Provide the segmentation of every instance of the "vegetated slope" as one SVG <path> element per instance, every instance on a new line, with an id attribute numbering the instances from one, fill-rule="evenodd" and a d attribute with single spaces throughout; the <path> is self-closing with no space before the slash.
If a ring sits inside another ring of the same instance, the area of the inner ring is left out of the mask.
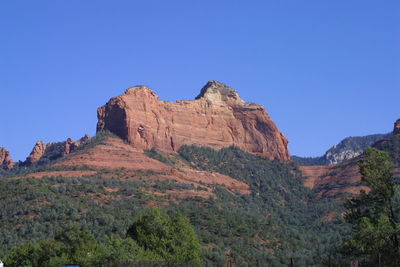
<path id="1" fill-rule="evenodd" d="M 393 160 L 396 167 L 395 172 L 395 177 L 399 179 L 400 179 L 400 132 L 396 132 L 396 128 L 395 129 L 396 134 L 393 134 L 390 138 L 382 140 L 378 142 L 374 145 L 375 148 L 388 152 Z M 400 120 L 397 120 L 398 124 L 400 125 Z"/>
<path id="2" fill-rule="evenodd" d="M 110 137 L 98 137 L 95 141 L 89 142 L 79 150 L 59 160 L 52 165 L 21 167 L 13 173 L 21 178 L 0 178 L 0 218 L 2 222 L 0 233 L 0 245 L 4 254 L 11 246 L 27 241 L 35 241 L 53 236 L 55 231 L 70 222 L 78 222 L 83 229 L 91 229 L 99 240 L 104 240 L 105 236 L 111 234 L 123 235 L 136 214 L 142 209 L 154 206 L 158 206 L 171 211 L 180 211 L 190 218 L 206 250 L 204 257 L 216 262 L 222 262 L 227 258 L 233 258 L 237 262 L 254 264 L 256 259 L 263 263 L 271 263 L 277 266 L 288 264 L 291 257 L 300 264 L 310 265 L 321 262 L 323 257 L 329 254 L 332 245 L 348 230 L 342 219 L 333 215 L 341 212 L 338 203 L 323 201 L 316 201 L 312 191 L 302 186 L 302 180 L 295 166 L 247 153 L 233 147 L 216 150 L 191 146 L 182 147 L 179 155 L 152 150 L 146 153 L 156 159 L 158 163 L 169 168 L 154 171 L 124 168 L 107 170 L 94 166 L 74 166 L 63 163 L 72 161 L 75 156 L 86 161 L 101 149 L 105 153 L 118 153 L 109 141 Z M 83 171 L 83 177 L 62 177 L 22 178 L 40 173 L 49 176 Z M 247 190 L 238 189 L 237 185 L 247 185 Z"/>
<path id="3" fill-rule="evenodd" d="M 260 216 L 267 216 L 271 221 L 274 231 L 274 236 L 281 244 L 280 256 L 284 258 L 293 257 L 298 259 L 297 263 L 301 262 L 299 258 L 304 258 L 302 264 L 309 265 L 315 262 L 316 258 L 327 256 L 331 247 L 339 237 L 339 230 L 346 232 L 347 228 L 339 217 L 332 221 L 328 222 L 329 216 L 340 210 L 338 203 L 323 200 L 317 202 L 313 192 L 302 186 L 302 179 L 295 165 L 285 164 L 279 161 L 273 161 L 251 154 L 246 153 L 235 147 L 225 148 L 217 151 L 209 148 L 190 146 L 180 148 L 179 154 L 184 158 L 195 168 L 203 170 L 212 170 L 225 174 L 249 184 L 251 188 L 251 195 L 245 196 L 235 205 L 256 213 Z M 313 262 L 309 257 L 316 257 Z"/>
<path id="4" fill-rule="evenodd" d="M 41 160 L 27 166 L 24 162 L 19 164 L 9 171 L 3 170 L 2 172 L 4 177 L 24 178 L 31 177 L 39 178 L 44 177 L 79 177 L 96 174 L 110 178 L 110 176 L 104 174 L 103 170 L 118 170 L 121 175 L 126 179 L 130 179 L 131 173 L 152 173 L 152 180 L 173 180 L 180 183 L 205 184 L 219 184 L 234 192 L 249 193 L 249 186 L 244 183 L 227 176 L 216 173 L 210 173 L 206 171 L 196 171 L 181 162 L 161 159 L 166 159 L 167 154 L 156 149 L 155 148 L 144 153 L 140 150 L 134 148 L 118 137 L 109 132 L 99 132 L 97 136 L 89 140 L 77 150 L 70 154 L 62 157 L 57 157 L 55 161 Z M 152 153 L 157 155 L 156 159 L 149 157 Z"/>
<path id="5" fill-rule="evenodd" d="M 302 165 L 325 165 L 336 164 L 356 157 L 360 155 L 366 148 L 371 146 L 378 141 L 384 139 L 388 138 L 393 134 L 376 134 L 364 136 L 356 137 L 348 137 L 344 139 L 337 144 L 330 148 L 323 156 L 317 157 L 307 157 L 291 156 L 291 160 L 295 161 Z"/>
<path id="6" fill-rule="evenodd" d="M 357 196 L 360 192 L 362 190 L 368 191 L 370 189 L 361 183 L 361 176 L 357 165 L 358 157 L 344 162 L 333 165 L 328 165 L 300 166 L 300 168 L 304 177 L 304 185 L 313 190 L 317 198 L 326 198 L 340 200 Z"/>
<path id="7" fill-rule="evenodd" d="M 381 150 L 388 152 L 391 156 L 395 164 L 399 167 L 400 167 L 400 134 L 398 135 L 394 135 L 389 138 L 375 144 L 374 147 Z"/>

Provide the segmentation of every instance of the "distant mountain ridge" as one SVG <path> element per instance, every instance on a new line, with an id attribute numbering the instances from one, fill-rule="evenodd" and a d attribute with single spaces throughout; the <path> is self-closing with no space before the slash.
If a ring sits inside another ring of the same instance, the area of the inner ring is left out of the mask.
<path id="1" fill-rule="evenodd" d="M 366 148 L 371 146 L 375 143 L 381 140 L 389 138 L 392 136 L 392 132 L 387 134 L 376 134 L 364 136 L 350 137 L 344 139 L 326 151 L 324 155 L 319 157 L 307 157 L 291 156 L 292 160 L 302 165 L 327 165 L 340 163 L 344 161 L 349 160 L 358 156 L 362 154 L 362 153 Z"/>
<path id="2" fill-rule="evenodd" d="M 304 177 L 305 177 L 304 184 L 315 192 L 318 197 L 325 198 L 333 197 L 337 199 L 343 198 L 347 198 L 352 195 L 357 195 L 362 190 L 368 191 L 370 189 L 361 182 L 361 176 L 357 163 L 364 156 L 362 154 L 355 157 L 336 164 L 324 165 L 318 165 L 302 164 L 300 168 Z M 394 128 L 391 134 L 384 135 L 384 138 L 375 142 L 370 146 L 389 153 L 395 166 L 394 176 L 400 185 L 400 120 L 397 120 L 394 125 Z M 374 135 L 371 141 L 378 136 Z"/>

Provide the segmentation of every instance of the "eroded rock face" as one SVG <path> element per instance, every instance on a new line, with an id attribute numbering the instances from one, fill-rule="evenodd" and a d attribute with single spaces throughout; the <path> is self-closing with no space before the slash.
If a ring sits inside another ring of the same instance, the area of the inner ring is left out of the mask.
<path id="1" fill-rule="evenodd" d="M 363 150 L 362 149 L 356 150 L 350 149 L 346 149 L 348 150 L 344 150 L 337 152 L 339 153 L 334 153 L 329 151 L 325 154 L 325 158 L 327 159 L 328 164 L 335 164 L 354 158 L 362 154 L 363 152 Z"/>
<path id="2" fill-rule="evenodd" d="M 98 118 L 97 131 L 108 130 L 126 140 L 135 148 L 148 149 L 155 147 L 167 151 L 177 151 L 182 145 L 193 144 L 218 148 L 234 145 L 246 151 L 285 161 L 289 160 L 288 141 L 278 129 L 275 124 L 270 118 L 264 107 L 256 104 L 244 102 L 234 90 L 219 82 L 211 81 L 204 86 L 196 100 L 188 101 L 189 100 L 177 101 L 176 103 L 160 100 L 152 90 L 145 86 L 136 86 L 128 89 L 123 95 L 112 98 L 107 104 L 98 109 Z"/>
<path id="3" fill-rule="evenodd" d="M 10 153 L 6 148 L 0 147 L 0 168 L 9 169 L 11 169 L 14 165 L 15 164 L 12 159 Z"/>
<path id="4" fill-rule="evenodd" d="M 400 119 L 399 119 L 395 122 L 394 126 L 393 135 L 400 135 Z"/>
<path id="5" fill-rule="evenodd" d="M 49 160 L 53 160 L 67 155 L 73 152 L 82 144 L 90 140 L 90 136 L 86 135 L 79 140 L 75 142 L 72 138 L 68 138 L 65 142 L 53 142 L 47 144 L 39 140 L 35 145 L 30 154 L 26 159 L 25 164 L 31 164 L 37 162 L 45 157 Z"/>
<path id="6" fill-rule="evenodd" d="M 40 159 L 44 154 L 46 149 L 46 145 L 44 142 L 40 141 L 38 141 L 33 148 L 29 156 L 27 157 L 26 162 L 29 164 L 31 164 L 40 160 Z"/>

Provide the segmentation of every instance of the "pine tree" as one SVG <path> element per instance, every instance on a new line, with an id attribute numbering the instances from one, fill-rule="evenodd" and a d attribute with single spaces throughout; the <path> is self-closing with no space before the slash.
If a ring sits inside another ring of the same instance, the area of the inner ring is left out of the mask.
<path id="1" fill-rule="evenodd" d="M 400 260 L 399 255 L 399 239 L 398 222 L 395 215 L 393 204 L 393 199 L 395 192 L 395 186 L 393 174 L 394 166 L 392 161 L 388 153 L 373 148 L 369 148 L 365 150 L 363 159 L 359 161 L 359 167 L 362 178 L 362 182 L 370 188 L 369 192 L 362 191 L 358 197 L 348 200 L 345 205 L 348 211 L 345 217 L 346 221 L 352 225 L 352 238 L 344 241 L 342 249 L 342 253 L 348 256 L 356 257 L 367 264 L 386 266 L 399 266 Z"/>

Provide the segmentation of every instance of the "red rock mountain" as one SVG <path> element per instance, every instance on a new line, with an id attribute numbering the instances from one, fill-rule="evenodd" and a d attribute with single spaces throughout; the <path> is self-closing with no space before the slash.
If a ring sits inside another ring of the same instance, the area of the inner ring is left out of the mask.
<path id="1" fill-rule="evenodd" d="M 12 159 L 10 153 L 6 148 L 0 147 L 0 167 L 7 169 L 11 169 L 14 165 L 15 164 Z"/>
<path id="2" fill-rule="evenodd" d="M 103 106 L 98 109 L 98 118 L 97 131 L 107 130 L 119 136 L 138 149 L 149 149 L 153 147 L 170 152 L 177 151 L 182 145 L 193 144 L 218 148 L 234 145 L 248 152 L 260 154 L 272 158 L 288 161 L 290 158 L 287 146 L 288 142 L 270 118 L 264 107 L 253 103 L 245 103 L 234 90 L 219 82 L 210 81 L 203 88 L 199 96 L 194 100 L 182 100 L 175 103 L 161 100 L 152 90 L 145 86 L 137 86 L 130 88 L 122 95 L 112 98 Z"/>

